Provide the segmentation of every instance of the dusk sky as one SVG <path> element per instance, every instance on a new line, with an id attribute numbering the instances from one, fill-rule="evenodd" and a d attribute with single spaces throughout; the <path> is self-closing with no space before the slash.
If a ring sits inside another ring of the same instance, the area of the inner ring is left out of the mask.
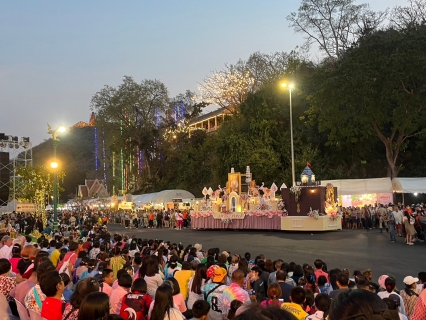
<path id="1" fill-rule="evenodd" d="M 11 1 L 1 0 L 0 5 L 0 132 L 20 137 L 29 136 L 34 146 L 50 137 L 47 133 L 47 122 L 54 127 L 61 125 L 71 126 L 79 121 L 88 121 L 91 113 L 89 106 L 91 97 L 105 85 L 118 86 L 124 75 L 132 76 L 138 83 L 143 79 L 159 79 L 168 86 L 170 97 L 188 90 L 197 91 L 197 84 L 214 71 L 222 68 L 225 63 L 234 63 L 257 51 L 265 53 L 280 51 L 288 52 L 304 42 L 302 34 L 294 34 L 285 17 L 298 8 L 301 0 L 265 0 L 163 1 Z M 405 5 L 406 1 L 388 0 L 373 0 L 371 4 L 372 9 L 380 10 L 397 5 Z"/>

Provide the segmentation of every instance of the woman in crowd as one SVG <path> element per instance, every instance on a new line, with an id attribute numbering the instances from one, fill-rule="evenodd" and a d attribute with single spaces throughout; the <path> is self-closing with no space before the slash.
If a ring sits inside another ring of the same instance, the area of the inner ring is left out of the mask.
<path id="1" fill-rule="evenodd" d="M 239 268 L 239 264 L 240 256 L 238 255 L 233 255 L 231 261 L 230 265 L 228 269 L 228 276 L 231 277 L 233 272 Z"/>
<path id="2" fill-rule="evenodd" d="M 283 303 L 279 301 L 279 299 L 282 294 L 281 288 L 279 284 L 277 283 L 272 283 L 268 286 L 267 293 L 267 299 L 263 301 L 259 304 L 263 307 L 272 306 L 279 306 Z"/>
<path id="3" fill-rule="evenodd" d="M 21 246 L 18 244 L 14 244 L 12 250 L 12 256 L 10 260 L 9 260 L 12 266 L 12 272 L 14 272 L 16 274 L 20 274 L 20 272 L 18 268 L 18 264 L 21 259 L 22 259 L 21 254 Z"/>
<path id="4" fill-rule="evenodd" d="M 295 265 L 294 268 L 293 275 L 291 277 L 294 281 L 297 285 L 298 283 L 300 278 L 302 278 L 304 274 L 303 270 L 301 265 Z"/>
<path id="5" fill-rule="evenodd" d="M 159 269 L 158 262 L 156 259 L 152 258 L 148 261 L 147 265 L 146 274 L 144 278 L 147 284 L 147 292 L 152 298 L 155 296 L 155 292 L 159 286 L 163 283 L 163 279 L 159 273 Z"/>
<path id="6" fill-rule="evenodd" d="M 71 296 L 70 303 L 66 307 L 63 314 L 62 320 L 77 320 L 78 318 L 80 308 L 83 298 L 90 293 L 99 291 L 99 283 L 93 278 L 87 277 L 78 283 L 74 292 Z"/>
<path id="7" fill-rule="evenodd" d="M 174 307 L 173 300 L 173 290 L 170 286 L 166 285 L 161 285 L 157 290 L 155 294 L 155 300 L 153 308 L 149 318 L 151 320 L 181 320 L 185 319 L 181 312 Z"/>
<path id="8" fill-rule="evenodd" d="M 403 221 L 406 233 L 406 237 L 405 241 L 407 245 L 413 245 L 412 239 L 416 234 L 415 228 L 414 227 L 414 223 L 415 219 L 410 215 L 408 211 L 404 210 L 403 217 Z"/>
<path id="9" fill-rule="evenodd" d="M 201 289 L 205 284 L 205 282 L 207 278 L 206 272 L 207 268 L 204 264 L 199 264 L 196 269 L 195 275 L 189 281 L 188 287 L 189 291 L 188 299 L 187 304 L 188 309 L 192 309 L 192 306 L 195 301 L 204 299 Z"/>
<path id="10" fill-rule="evenodd" d="M 181 270 L 181 266 L 178 262 L 179 259 L 177 255 L 172 255 L 169 260 L 167 264 L 164 272 L 165 276 L 165 279 L 167 279 L 173 276 L 175 272 Z"/>
<path id="11" fill-rule="evenodd" d="M 78 320 L 103 320 L 108 318 L 109 312 L 109 298 L 107 294 L 102 292 L 92 292 L 85 296 L 82 301 L 78 316 Z"/>
<path id="12" fill-rule="evenodd" d="M 144 279 L 139 278 L 134 281 L 130 292 L 123 297 L 121 306 L 120 315 L 124 319 L 128 319 L 131 317 L 131 313 L 129 313 L 129 308 L 133 309 L 136 313 L 137 318 L 132 320 L 146 320 L 147 318 L 149 308 L 153 300 L 146 292 L 147 290 L 147 285 Z"/>
<path id="13" fill-rule="evenodd" d="M 19 270 L 19 274 L 21 274 L 25 279 L 24 275 L 27 271 L 27 270 L 31 265 L 33 263 L 30 257 L 31 252 L 36 248 L 32 245 L 26 245 L 21 251 L 21 255 L 22 259 L 18 261 L 17 268 Z M 28 277 L 28 279 L 32 272 L 32 267 Z"/>
<path id="14" fill-rule="evenodd" d="M 421 292 L 422 291 L 417 288 L 417 283 L 419 279 L 411 276 L 408 276 L 404 278 L 405 289 L 404 287 L 404 289 L 400 291 L 400 295 L 403 301 L 405 310 L 405 315 L 409 318 L 410 318 L 413 312 L 419 296 Z"/>
<path id="15" fill-rule="evenodd" d="M 180 288 L 179 284 L 176 279 L 172 277 L 167 280 L 165 280 L 171 282 L 173 291 L 172 296 L 173 294 L 173 301 L 174 307 L 180 311 L 183 315 L 187 310 L 187 307 L 185 303 L 185 300 L 183 296 L 180 292 Z"/>
<path id="16" fill-rule="evenodd" d="M 377 294 L 380 298 L 385 299 L 383 298 L 388 298 L 390 294 L 395 294 L 399 296 L 400 300 L 398 311 L 402 314 L 405 314 L 405 309 L 403 300 L 401 296 L 395 292 L 396 290 L 396 284 L 395 279 L 391 277 L 387 277 L 384 282 L 385 288 L 386 291 L 382 291 Z"/>
<path id="17" fill-rule="evenodd" d="M 116 245 L 113 250 L 113 252 L 114 256 L 110 259 L 110 266 L 114 273 L 114 279 L 117 279 L 117 272 L 125 266 L 127 261 L 121 256 L 121 251 L 120 247 Z"/>
<path id="18" fill-rule="evenodd" d="M 392 320 L 399 320 L 398 312 L 392 310 L 388 310 L 387 304 L 375 294 L 365 290 L 350 290 L 348 291 L 344 291 L 338 294 L 331 305 L 328 317 L 329 320 L 352 320 L 359 319 Z"/>
<path id="19" fill-rule="evenodd" d="M 330 297 L 326 294 L 325 293 L 321 293 L 316 295 L 315 300 L 315 308 L 316 310 L 314 314 L 310 315 L 305 319 L 307 320 L 321 320 L 326 319 L 328 314 L 331 302 L 331 301 Z"/>
<path id="20" fill-rule="evenodd" d="M 0 260 L 0 293 L 1 293 L 7 298 L 9 298 L 10 291 L 16 286 L 16 282 L 15 278 L 13 278 L 9 277 L 9 273 L 11 270 L 11 264 L 8 259 L 2 258 Z"/>
<path id="21" fill-rule="evenodd" d="M 123 273 L 118 280 L 118 287 L 112 291 L 110 298 L 111 304 L 110 313 L 113 314 L 119 314 L 121 309 L 121 305 L 123 297 L 128 293 L 132 285 L 132 277 L 127 273 Z"/>
<path id="22" fill-rule="evenodd" d="M 57 268 L 55 269 L 61 272 L 62 272 L 61 268 L 65 262 L 68 262 L 68 266 L 69 265 L 75 266 L 76 261 L 78 257 L 78 243 L 76 242 L 70 242 L 69 247 L 69 252 L 66 253 L 63 259 L 59 262 Z"/>

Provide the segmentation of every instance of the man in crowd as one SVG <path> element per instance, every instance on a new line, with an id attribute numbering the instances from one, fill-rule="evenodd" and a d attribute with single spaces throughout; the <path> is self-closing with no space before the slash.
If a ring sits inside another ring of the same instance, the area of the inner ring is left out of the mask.
<path id="1" fill-rule="evenodd" d="M 231 302 L 235 299 L 239 300 L 243 303 L 250 303 L 250 298 L 246 290 L 243 289 L 245 278 L 244 273 L 241 269 L 236 269 L 232 274 L 231 278 L 232 282 L 223 292 L 223 296 L 222 315 L 227 316 L 230 309 Z"/>
<path id="2" fill-rule="evenodd" d="M 296 287 L 292 289 L 290 298 L 291 302 L 286 302 L 281 305 L 281 308 L 289 312 L 293 315 L 299 320 L 304 320 L 308 315 L 308 313 L 304 311 L 303 304 L 304 303 L 306 298 L 306 294 L 304 289 L 300 287 Z"/>
<path id="3" fill-rule="evenodd" d="M 339 294 L 344 291 L 350 290 L 349 289 L 349 279 L 347 275 L 343 273 L 339 273 L 337 276 L 337 282 L 336 282 L 339 289 L 331 291 L 329 295 L 330 297 L 330 298 L 334 299 Z"/>
<path id="4" fill-rule="evenodd" d="M 291 302 L 290 298 L 292 289 L 293 289 L 293 286 L 287 283 L 286 282 L 287 276 L 287 272 L 283 270 L 279 270 L 278 272 L 277 270 L 276 277 L 277 283 L 279 284 L 282 293 L 281 298 L 285 302 Z"/>

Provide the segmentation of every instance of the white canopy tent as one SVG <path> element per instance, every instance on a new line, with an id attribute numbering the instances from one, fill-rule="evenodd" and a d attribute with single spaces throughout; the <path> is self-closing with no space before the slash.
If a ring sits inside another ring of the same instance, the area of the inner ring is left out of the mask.
<path id="1" fill-rule="evenodd" d="M 400 177 L 392 179 L 392 183 L 393 191 L 397 193 L 426 193 L 426 177 L 410 178 L 398 178 Z"/>
<path id="2" fill-rule="evenodd" d="M 355 195 L 370 194 L 374 193 L 376 194 L 391 193 L 393 192 L 391 179 L 388 177 L 384 178 L 362 179 L 327 180 L 322 180 L 320 185 L 325 186 L 330 183 L 335 187 L 337 187 L 337 191 L 338 195 Z"/>
<path id="3" fill-rule="evenodd" d="M 164 204 L 169 203 L 173 201 L 173 199 L 195 199 L 195 196 L 191 193 L 185 190 L 181 190 L 164 190 L 160 192 L 140 195 L 133 195 L 133 202 L 137 204 L 146 204 L 150 203 L 155 204 Z"/>

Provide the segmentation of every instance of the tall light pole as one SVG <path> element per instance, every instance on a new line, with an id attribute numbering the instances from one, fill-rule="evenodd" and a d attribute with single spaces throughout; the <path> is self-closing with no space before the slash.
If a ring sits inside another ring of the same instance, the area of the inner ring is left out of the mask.
<path id="1" fill-rule="evenodd" d="M 62 126 L 58 127 L 56 130 L 52 130 L 49 124 L 47 124 L 48 128 L 48 133 L 52 135 L 53 143 L 53 156 L 54 156 L 53 160 L 50 165 L 53 170 L 54 182 L 54 219 L 53 230 L 54 232 L 58 230 L 58 216 L 57 212 L 58 198 L 58 188 L 57 184 L 58 184 L 57 178 L 59 163 L 56 161 L 57 147 L 59 139 L 56 137 L 61 133 L 62 133 L 66 132 L 66 128 Z"/>
<path id="2" fill-rule="evenodd" d="M 287 88 L 288 88 L 289 92 L 290 106 L 290 123 L 291 143 L 291 156 L 292 176 L 292 186 L 294 186 L 296 185 L 295 180 L 295 174 L 294 155 L 294 151 L 293 134 L 293 130 L 292 111 L 292 91 L 294 87 L 293 84 L 290 84 L 282 83 L 282 87 Z"/>

